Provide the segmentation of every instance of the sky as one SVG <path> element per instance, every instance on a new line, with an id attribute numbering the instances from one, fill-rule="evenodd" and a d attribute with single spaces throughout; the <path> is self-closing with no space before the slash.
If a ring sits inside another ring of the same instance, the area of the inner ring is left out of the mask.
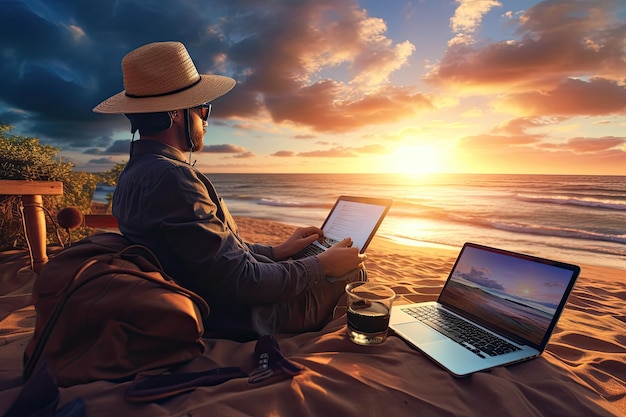
<path id="1" fill-rule="evenodd" d="M 626 175 L 626 2 L 622 0 L 417 0 L 413 1 L 347 0 L 184 0 L 168 2 L 157 0 L 115 0 L 94 2 L 86 0 L 0 0 L 0 121 L 13 127 L 9 134 L 39 138 L 42 143 L 60 148 L 60 158 L 73 162 L 78 170 L 103 171 L 129 159 L 130 125 L 123 115 L 93 114 L 92 107 L 124 89 L 120 64 L 124 55 L 143 44 L 159 41 L 180 41 L 186 46 L 199 72 L 227 75 L 238 81 L 232 92 L 214 101 L 203 151 L 193 156 L 197 166 L 204 173 L 389 172 L 416 175 L 435 173 L 476 173 Z"/>
<path id="2" fill-rule="evenodd" d="M 454 276 L 456 281 L 472 286 L 478 285 L 482 289 L 505 297 L 510 296 L 523 300 L 532 301 L 554 309 L 558 306 L 565 290 L 568 286 L 572 277 L 572 271 L 554 266 L 541 263 L 530 263 L 526 261 L 498 255 L 494 256 L 492 252 L 479 251 L 467 248 L 455 269 Z"/>

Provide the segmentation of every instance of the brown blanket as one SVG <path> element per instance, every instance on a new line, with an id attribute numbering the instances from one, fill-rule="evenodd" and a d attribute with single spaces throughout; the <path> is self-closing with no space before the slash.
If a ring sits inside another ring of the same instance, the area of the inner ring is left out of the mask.
<path id="1" fill-rule="evenodd" d="M 130 383 L 97 382 L 61 389 L 61 406 L 78 397 L 85 399 L 87 416 L 200 416 L 217 415 L 240 416 L 411 415 L 428 416 L 626 416 L 626 331 L 626 271 L 584 266 L 582 274 L 546 352 L 541 357 L 524 363 L 480 373 L 461 379 L 455 379 L 394 335 L 380 346 L 368 347 L 354 345 L 345 336 L 345 315 L 340 314 L 319 332 L 279 336 L 280 349 L 292 360 L 306 369 L 298 376 L 258 385 L 250 385 L 246 378 L 238 378 L 213 387 L 202 387 L 167 400 L 143 404 L 133 404 L 123 400 Z M 35 312 L 29 297 L 33 276 L 24 266 L 26 257 L 22 252 L 0 254 L 0 414 L 4 414 L 21 390 L 21 359 L 24 348 L 32 334 Z M 457 252 L 444 248 L 408 247 L 376 238 L 368 250 L 370 279 L 391 285 L 401 297 L 398 303 L 435 299 Z M 183 367 L 184 371 L 198 371 L 227 366 L 239 366 L 250 372 L 254 367 L 254 342 L 242 343 L 225 340 L 207 339 L 207 353 Z M 250 219 L 238 219 L 239 226 L 248 240 L 272 243 L 283 239 L 293 229 L 289 226 Z"/>

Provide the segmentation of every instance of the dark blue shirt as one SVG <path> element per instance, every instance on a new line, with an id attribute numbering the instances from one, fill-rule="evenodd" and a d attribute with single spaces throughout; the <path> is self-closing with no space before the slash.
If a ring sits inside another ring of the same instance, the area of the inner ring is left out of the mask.
<path id="1" fill-rule="evenodd" d="M 133 143 L 131 157 L 119 178 L 112 204 L 113 215 L 118 219 L 119 229 L 130 241 L 147 246 L 155 252 L 166 272 L 180 284 L 196 292 L 207 301 L 211 309 L 208 325 L 215 329 L 235 325 L 234 320 L 246 326 L 252 306 L 267 305 L 292 299 L 307 289 L 324 285 L 326 281 L 320 261 L 315 257 L 298 260 L 274 260 L 271 246 L 247 243 L 239 236 L 236 224 L 208 178 L 187 163 L 182 152 L 159 142 L 142 139 Z"/>

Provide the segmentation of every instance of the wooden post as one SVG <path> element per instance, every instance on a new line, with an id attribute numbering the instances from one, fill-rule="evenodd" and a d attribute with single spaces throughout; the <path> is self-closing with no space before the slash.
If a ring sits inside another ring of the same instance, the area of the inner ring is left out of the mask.
<path id="1" fill-rule="evenodd" d="M 34 272 L 38 273 L 48 260 L 47 251 L 45 213 L 43 209 L 43 200 L 42 195 L 63 195 L 63 182 L 47 181 L 7 180 L 0 180 L 0 195 L 19 195 L 22 199 L 26 239 L 28 240 L 31 259 L 31 267 Z"/>
<path id="2" fill-rule="evenodd" d="M 48 262 L 46 238 L 46 230 L 45 213 L 43 207 L 43 199 L 41 195 L 22 195 L 23 212 L 25 227 L 25 234 L 28 241 L 31 254 L 31 266 L 34 272 L 39 273 L 43 265 Z"/>

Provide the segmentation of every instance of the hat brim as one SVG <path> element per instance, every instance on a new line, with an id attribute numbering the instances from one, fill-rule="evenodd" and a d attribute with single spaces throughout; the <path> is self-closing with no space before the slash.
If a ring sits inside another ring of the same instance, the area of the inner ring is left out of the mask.
<path id="1" fill-rule="evenodd" d="M 127 97 L 125 90 L 119 93 L 102 102 L 93 109 L 94 112 L 110 114 L 131 113 L 144 113 L 163 112 L 189 108 L 211 101 L 229 92 L 235 86 L 236 81 L 229 77 L 211 74 L 202 74 L 200 82 L 189 89 L 173 94 L 166 95 L 155 97 Z"/>

